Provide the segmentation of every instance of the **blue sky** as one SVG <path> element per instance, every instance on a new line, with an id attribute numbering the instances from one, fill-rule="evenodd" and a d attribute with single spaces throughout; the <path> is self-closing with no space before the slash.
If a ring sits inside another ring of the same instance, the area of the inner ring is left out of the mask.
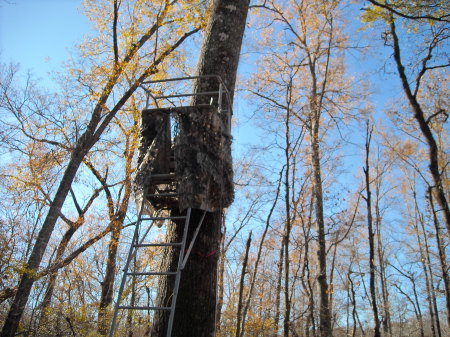
<path id="1" fill-rule="evenodd" d="M 12 62 L 20 64 L 22 72 L 29 70 L 48 87 L 52 86 L 51 79 L 56 72 L 60 71 L 62 62 L 68 59 L 76 43 L 81 41 L 84 35 L 89 34 L 90 30 L 89 22 L 81 11 L 82 0 L 0 0 L 0 62 L 7 63 Z M 370 71 L 369 77 L 375 84 L 374 90 L 376 94 L 371 98 L 376 110 L 382 110 L 386 102 L 394 97 L 402 97 L 398 79 L 384 73 L 382 69 L 383 61 L 389 55 L 383 55 L 386 51 L 382 49 L 374 51 L 363 58 L 355 52 L 353 57 L 349 58 L 349 67 L 352 72 Z M 245 123 L 252 109 L 246 101 L 245 95 L 237 94 L 235 102 L 235 116 L 239 121 L 233 131 L 235 141 L 234 148 L 237 154 L 243 150 L 242 144 L 253 143 L 258 138 L 256 130 L 251 123 Z M 241 57 L 240 71 L 244 73 L 252 68 L 251 63 L 246 57 Z M 356 16 L 352 21 L 352 25 L 358 25 L 358 19 Z M 243 52 L 247 49 L 244 45 Z M 357 27 L 351 27 L 354 31 Z"/>
<path id="2" fill-rule="evenodd" d="M 84 35 L 89 33 L 89 22 L 80 9 L 82 0 L 0 0 L 0 60 L 4 63 L 14 62 L 20 64 L 22 71 L 31 70 L 34 75 L 43 80 L 46 84 L 50 84 L 51 73 L 59 70 L 63 61 L 68 59 L 71 50 L 77 42 L 81 41 Z M 371 78 L 379 83 L 384 82 L 377 90 L 380 97 L 374 101 L 379 109 L 384 103 L 383 94 L 379 91 L 388 91 L 392 93 L 392 84 L 397 85 L 397 78 L 393 83 L 385 78 L 381 73 L 378 78 Z M 354 70 L 361 71 L 362 66 L 366 71 L 372 66 L 371 62 L 363 62 L 354 58 L 352 63 Z M 243 57 L 240 71 L 247 66 Z M 369 55 L 366 60 L 371 58 L 375 55 Z M 242 107 L 237 104 L 237 110 Z"/>
<path id="3" fill-rule="evenodd" d="M 20 63 L 22 70 L 30 70 L 39 78 L 46 79 L 48 73 L 58 69 L 63 61 L 68 58 L 70 49 L 77 42 L 81 41 L 82 37 L 89 32 L 89 23 L 80 10 L 82 0 L 0 0 L 0 43 L 1 61 L 5 63 L 13 62 Z"/>

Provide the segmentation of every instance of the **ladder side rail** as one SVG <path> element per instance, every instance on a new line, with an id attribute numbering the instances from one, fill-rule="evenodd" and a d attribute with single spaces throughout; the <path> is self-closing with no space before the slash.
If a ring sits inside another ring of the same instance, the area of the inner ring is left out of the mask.
<path id="1" fill-rule="evenodd" d="M 113 337 L 114 335 L 116 325 L 117 317 L 122 295 L 125 285 L 126 281 L 127 271 L 132 260 L 135 254 L 133 254 L 133 249 L 135 249 L 134 244 L 138 242 L 139 224 L 140 225 L 139 216 L 137 221 L 131 245 L 130 246 L 126 263 L 123 269 L 123 274 L 121 282 L 119 289 L 117 301 L 116 301 L 112 320 L 109 335 L 109 337 Z M 144 199 L 142 200 L 140 214 L 143 208 Z"/>
<path id="2" fill-rule="evenodd" d="M 175 279 L 174 289 L 172 299 L 171 308 L 168 325 L 166 337 L 171 337 L 174 318 L 176 303 L 181 276 L 181 266 L 184 258 L 184 254 L 187 238 L 189 224 L 190 220 L 191 212 L 191 208 L 188 208 L 185 222 L 183 234 L 182 245 L 180 251 L 179 259 L 178 263 L 177 272 Z"/>
<path id="3" fill-rule="evenodd" d="M 138 248 L 140 246 L 141 246 L 146 237 L 153 226 L 154 222 L 155 221 L 153 221 L 142 236 L 140 240 L 135 243 L 135 247 Z M 134 253 L 133 254 L 133 258 L 136 254 L 137 248 Z M 142 223 L 142 218 L 141 221 Z"/>
<path id="4" fill-rule="evenodd" d="M 110 329 L 109 333 L 109 337 L 113 337 L 115 331 L 117 319 L 118 311 L 120 304 L 123 291 L 125 286 L 127 273 L 131 261 L 135 256 L 137 252 L 137 247 L 134 247 L 139 244 L 139 230 L 142 219 L 143 212 L 148 192 L 148 183 L 150 179 L 149 175 L 144 183 L 144 191 L 140 205 L 138 216 L 132 242 L 129 249 L 127 258 L 126 263 L 123 269 L 123 274 L 120 286 L 119 288 L 118 297 L 114 307 L 114 311 Z M 148 151 L 151 151 L 156 144 L 157 139 L 159 138 L 162 133 L 163 126 L 161 126 L 158 131 L 156 136 L 152 143 L 149 147 Z M 149 228 L 146 232 L 146 235 L 149 231 Z M 153 222 L 149 227 L 153 226 Z"/>
<path id="5" fill-rule="evenodd" d="M 218 105 L 218 109 L 219 115 L 222 111 L 222 101 L 223 85 L 221 81 L 219 84 L 219 88 Z"/>

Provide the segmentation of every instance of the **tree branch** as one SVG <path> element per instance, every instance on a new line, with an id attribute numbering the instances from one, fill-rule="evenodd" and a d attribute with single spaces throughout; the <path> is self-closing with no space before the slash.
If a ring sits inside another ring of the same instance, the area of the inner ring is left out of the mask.
<path id="1" fill-rule="evenodd" d="M 388 10 L 388 11 L 401 17 L 414 20 L 425 19 L 436 21 L 446 22 L 450 22 L 449 18 L 450 14 L 448 14 L 438 17 L 430 15 L 412 15 L 403 13 L 390 6 L 386 3 L 382 3 L 376 0 L 366 0 L 368 1 L 374 5 L 381 8 Z"/>

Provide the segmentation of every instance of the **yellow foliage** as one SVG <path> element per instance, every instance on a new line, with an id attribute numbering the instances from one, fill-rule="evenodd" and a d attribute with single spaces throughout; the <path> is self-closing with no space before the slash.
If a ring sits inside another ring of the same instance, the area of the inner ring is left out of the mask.
<path id="1" fill-rule="evenodd" d="M 381 20 L 387 22 L 389 19 L 388 13 L 383 8 L 376 6 L 372 6 L 365 8 L 361 16 L 361 21 L 368 24 L 367 28 L 371 26 L 375 22 Z"/>
<path id="2" fill-rule="evenodd" d="M 402 155 L 405 156 L 410 156 L 414 154 L 417 150 L 417 145 L 413 143 L 409 140 L 406 140 L 403 145 L 401 152 Z"/>
<path id="3" fill-rule="evenodd" d="M 261 336 L 265 335 L 268 331 L 275 331 L 276 327 L 273 318 L 264 318 L 249 310 L 245 326 L 246 333 L 252 336 Z"/>

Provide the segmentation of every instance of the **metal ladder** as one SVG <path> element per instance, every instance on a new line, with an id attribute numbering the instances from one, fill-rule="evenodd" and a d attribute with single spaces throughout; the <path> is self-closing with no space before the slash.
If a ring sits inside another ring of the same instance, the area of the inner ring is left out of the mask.
<path id="1" fill-rule="evenodd" d="M 191 208 L 187 208 L 186 215 L 181 216 L 145 217 L 143 215 L 144 204 L 147 197 L 157 196 L 164 197 L 175 197 L 176 193 L 170 193 L 144 194 L 139 210 L 138 218 L 135 224 L 135 229 L 125 265 L 116 303 L 115 302 L 114 312 L 109 333 L 109 337 L 114 337 L 115 330 L 117 325 L 117 318 L 119 310 L 137 310 L 170 311 L 166 337 L 171 337 L 176 304 L 181 277 L 181 271 L 184 269 L 193 246 L 206 214 L 206 210 L 203 214 L 194 233 L 188 248 L 186 250 L 186 245 L 191 213 Z M 171 305 L 166 307 L 148 306 L 137 306 L 121 305 L 122 298 L 126 282 L 127 276 L 175 276 L 175 282 L 171 298 Z M 137 272 L 129 271 L 131 262 L 136 255 L 138 249 L 146 247 L 176 247 L 180 248 L 180 252 L 176 271 L 163 271 Z M 184 220 L 184 226 L 182 240 L 181 242 L 144 242 L 155 221 L 164 221 L 166 220 Z M 174 174 L 170 174 L 151 175 L 148 180 L 157 178 L 166 179 Z M 139 234 L 142 223 L 149 221 L 152 223 L 146 228 L 141 236 Z M 149 190 L 145 187 L 145 191 Z"/>

